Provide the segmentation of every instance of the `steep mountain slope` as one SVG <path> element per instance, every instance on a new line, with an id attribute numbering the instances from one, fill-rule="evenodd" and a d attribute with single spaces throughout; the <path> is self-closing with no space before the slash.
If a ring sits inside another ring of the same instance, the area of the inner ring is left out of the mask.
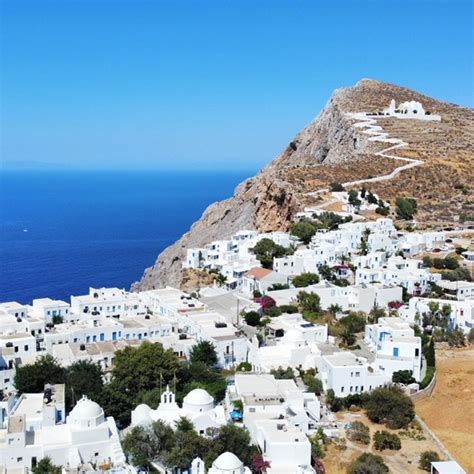
<path id="1" fill-rule="evenodd" d="M 254 228 L 260 231 L 287 230 L 294 214 L 304 206 L 319 203 L 325 194 L 310 194 L 325 189 L 331 181 L 345 182 L 365 179 L 386 174 L 400 166 L 400 161 L 376 156 L 387 145 L 372 141 L 360 128 L 354 127 L 355 120 L 347 113 L 379 111 L 388 106 L 392 98 L 398 103 L 409 100 L 421 101 L 425 109 L 442 117 L 441 122 L 384 118 L 378 118 L 377 123 L 393 137 L 409 143 L 405 148 L 393 151 L 394 155 L 423 161 L 422 165 L 402 172 L 389 181 L 365 184 L 366 188 L 378 193 L 385 200 L 392 201 L 398 196 L 412 196 L 418 200 L 419 208 L 418 220 L 426 224 L 451 223 L 463 218 L 474 219 L 474 205 L 469 187 L 474 181 L 474 112 L 470 109 L 438 101 L 405 88 L 373 80 L 362 80 L 353 87 L 336 90 L 318 117 L 299 133 L 279 156 L 256 176 L 238 186 L 232 198 L 211 205 L 185 235 L 161 254 L 154 265 L 146 270 L 141 280 L 133 285 L 133 289 L 141 290 L 181 284 L 181 261 L 187 248 L 201 246 L 215 239 L 222 239 L 243 228 Z"/>

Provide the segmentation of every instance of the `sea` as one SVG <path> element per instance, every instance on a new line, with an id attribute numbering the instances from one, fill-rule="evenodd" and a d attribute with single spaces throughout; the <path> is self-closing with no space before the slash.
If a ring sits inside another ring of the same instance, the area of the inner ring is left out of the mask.
<path id="1" fill-rule="evenodd" d="M 254 171 L 48 171 L 19 171 L 9 170 L 0 172 L 0 302 L 15 301 L 28 305 L 36 298 L 48 297 L 68 301 L 71 295 L 82 295 L 88 293 L 89 287 L 116 287 L 129 289 L 131 284 L 140 278 L 145 268 L 151 266 L 160 252 L 180 238 L 201 215 L 209 204 L 230 197 L 238 184 L 251 175 Z"/>

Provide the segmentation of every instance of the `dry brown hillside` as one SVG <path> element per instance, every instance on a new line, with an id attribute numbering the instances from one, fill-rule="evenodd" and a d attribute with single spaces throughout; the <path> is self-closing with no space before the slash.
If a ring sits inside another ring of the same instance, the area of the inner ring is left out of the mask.
<path id="1" fill-rule="evenodd" d="M 371 141 L 347 114 L 351 112 L 370 112 L 383 110 L 393 98 L 398 103 L 409 100 L 421 101 L 425 109 L 442 117 L 441 122 L 379 118 L 378 123 L 391 137 L 401 139 L 408 143 L 407 147 L 393 151 L 396 155 L 423 161 L 422 165 L 403 171 L 391 180 L 363 185 L 381 196 L 384 200 L 393 201 L 398 196 L 416 197 L 419 206 L 418 221 L 424 225 L 450 224 L 463 219 L 474 219 L 473 185 L 474 181 L 474 113 L 472 109 L 441 102 L 403 87 L 372 80 L 362 80 L 353 87 L 338 89 L 318 116 L 291 141 L 282 153 L 256 176 L 239 185 L 232 198 L 210 206 L 203 215 L 181 239 L 162 253 L 154 265 L 146 270 L 141 280 L 134 285 L 134 289 L 148 289 L 170 284 L 179 285 L 182 277 L 181 261 L 186 248 L 201 246 L 216 238 L 226 238 L 236 231 L 245 228 L 254 228 L 261 231 L 282 230 L 288 229 L 292 216 L 306 205 L 320 202 L 324 195 L 311 196 L 306 194 L 326 188 L 333 181 L 343 182 L 365 179 L 389 173 L 400 165 L 399 161 L 373 155 L 385 148 L 387 144 Z"/>

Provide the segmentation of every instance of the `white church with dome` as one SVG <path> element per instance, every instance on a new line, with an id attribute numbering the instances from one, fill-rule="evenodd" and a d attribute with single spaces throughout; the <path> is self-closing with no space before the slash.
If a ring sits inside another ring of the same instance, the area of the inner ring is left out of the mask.
<path id="1" fill-rule="evenodd" d="M 207 474 L 251 474 L 251 470 L 247 467 L 246 468 L 241 460 L 234 454 L 230 452 L 224 452 L 214 460 L 211 468 L 207 472 Z M 195 458 L 191 465 L 191 470 L 190 474 L 206 474 L 204 462 L 199 458 Z"/>
<path id="2" fill-rule="evenodd" d="M 13 403 L 5 429 L 0 430 L 0 465 L 9 468 L 32 469 L 43 457 L 49 457 L 54 464 L 72 469 L 93 465 L 110 472 L 127 472 L 124 454 L 122 450 L 116 425 L 112 417 L 105 417 L 103 409 L 96 403 L 84 396 L 80 399 L 67 417 L 64 417 L 65 410 L 64 399 L 64 385 L 55 385 L 46 389 L 44 393 L 23 394 Z"/>
<path id="3" fill-rule="evenodd" d="M 148 405 L 144 404 L 138 405 L 132 412 L 131 421 L 131 425 L 135 426 L 139 425 L 144 426 L 148 425 L 155 421 L 160 420 L 168 424 L 174 428 L 177 421 L 182 417 L 188 418 L 193 424 L 196 431 L 203 436 L 208 428 L 216 428 L 226 424 L 225 412 L 223 406 L 215 406 L 214 399 L 206 390 L 198 388 L 191 391 L 184 397 L 181 409 L 175 401 L 175 394 L 167 387 L 160 397 L 160 404 L 156 410 L 151 409 Z"/>

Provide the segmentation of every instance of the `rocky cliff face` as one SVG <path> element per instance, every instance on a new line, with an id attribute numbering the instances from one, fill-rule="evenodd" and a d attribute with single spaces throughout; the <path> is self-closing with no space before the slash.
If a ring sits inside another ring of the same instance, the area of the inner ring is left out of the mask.
<path id="1" fill-rule="evenodd" d="M 213 240 L 226 238 L 238 230 L 252 228 L 262 232 L 288 229 L 292 216 L 305 205 L 312 203 L 307 193 L 323 187 L 333 181 L 343 182 L 380 174 L 380 169 L 395 165 L 374 160 L 373 153 L 381 149 L 381 145 L 368 139 L 345 113 L 351 112 L 383 110 L 393 98 L 397 101 L 416 100 L 422 102 L 426 110 L 441 114 L 444 120 L 440 123 L 426 122 L 407 127 L 413 121 L 391 119 L 397 122 L 405 122 L 402 127 L 393 129 L 393 123 L 388 124 L 389 119 L 380 119 L 392 128 L 391 134 L 407 141 L 417 143 L 410 152 L 412 157 L 426 159 L 428 164 L 423 170 L 432 180 L 433 174 L 437 174 L 436 183 L 445 178 L 451 183 L 450 194 L 456 194 L 454 182 L 472 184 L 473 172 L 474 115 L 472 110 L 440 102 L 405 88 L 371 80 L 362 80 L 353 87 L 336 90 L 318 117 L 299 133 L 279 156 L 256 176 L 244 182 L 237 187 L 232 198 L 211 205 L 185 235 L 161 254 L 153 266 L 145 270 L 143 277 L 131 287 L 135 290 L 153 289 L 169 285 L 179 286 L 182 278 L 181 262 L 187 248 L 203 246 Z M 399 177 L 390 184 L 367 186 L 390 201 L 399 194 L 409 194 L 416 197 L 423 197 L 423 176 L 416 170 Z M 457 204 L 469 199 L 454 197 Z M 421 212 L 430 212 L 421 201 Z M 436 154 L 447 157 L 444 161 L 437 159 Z M 446 137 L 452 134 L 451 143 L 446 143 Z M 433 194 L 432 183 L 428 193 Z M 384 194 L 384 188 L 391 189 Z M 411 136 L 416 129 L 416 137 Z"/>

